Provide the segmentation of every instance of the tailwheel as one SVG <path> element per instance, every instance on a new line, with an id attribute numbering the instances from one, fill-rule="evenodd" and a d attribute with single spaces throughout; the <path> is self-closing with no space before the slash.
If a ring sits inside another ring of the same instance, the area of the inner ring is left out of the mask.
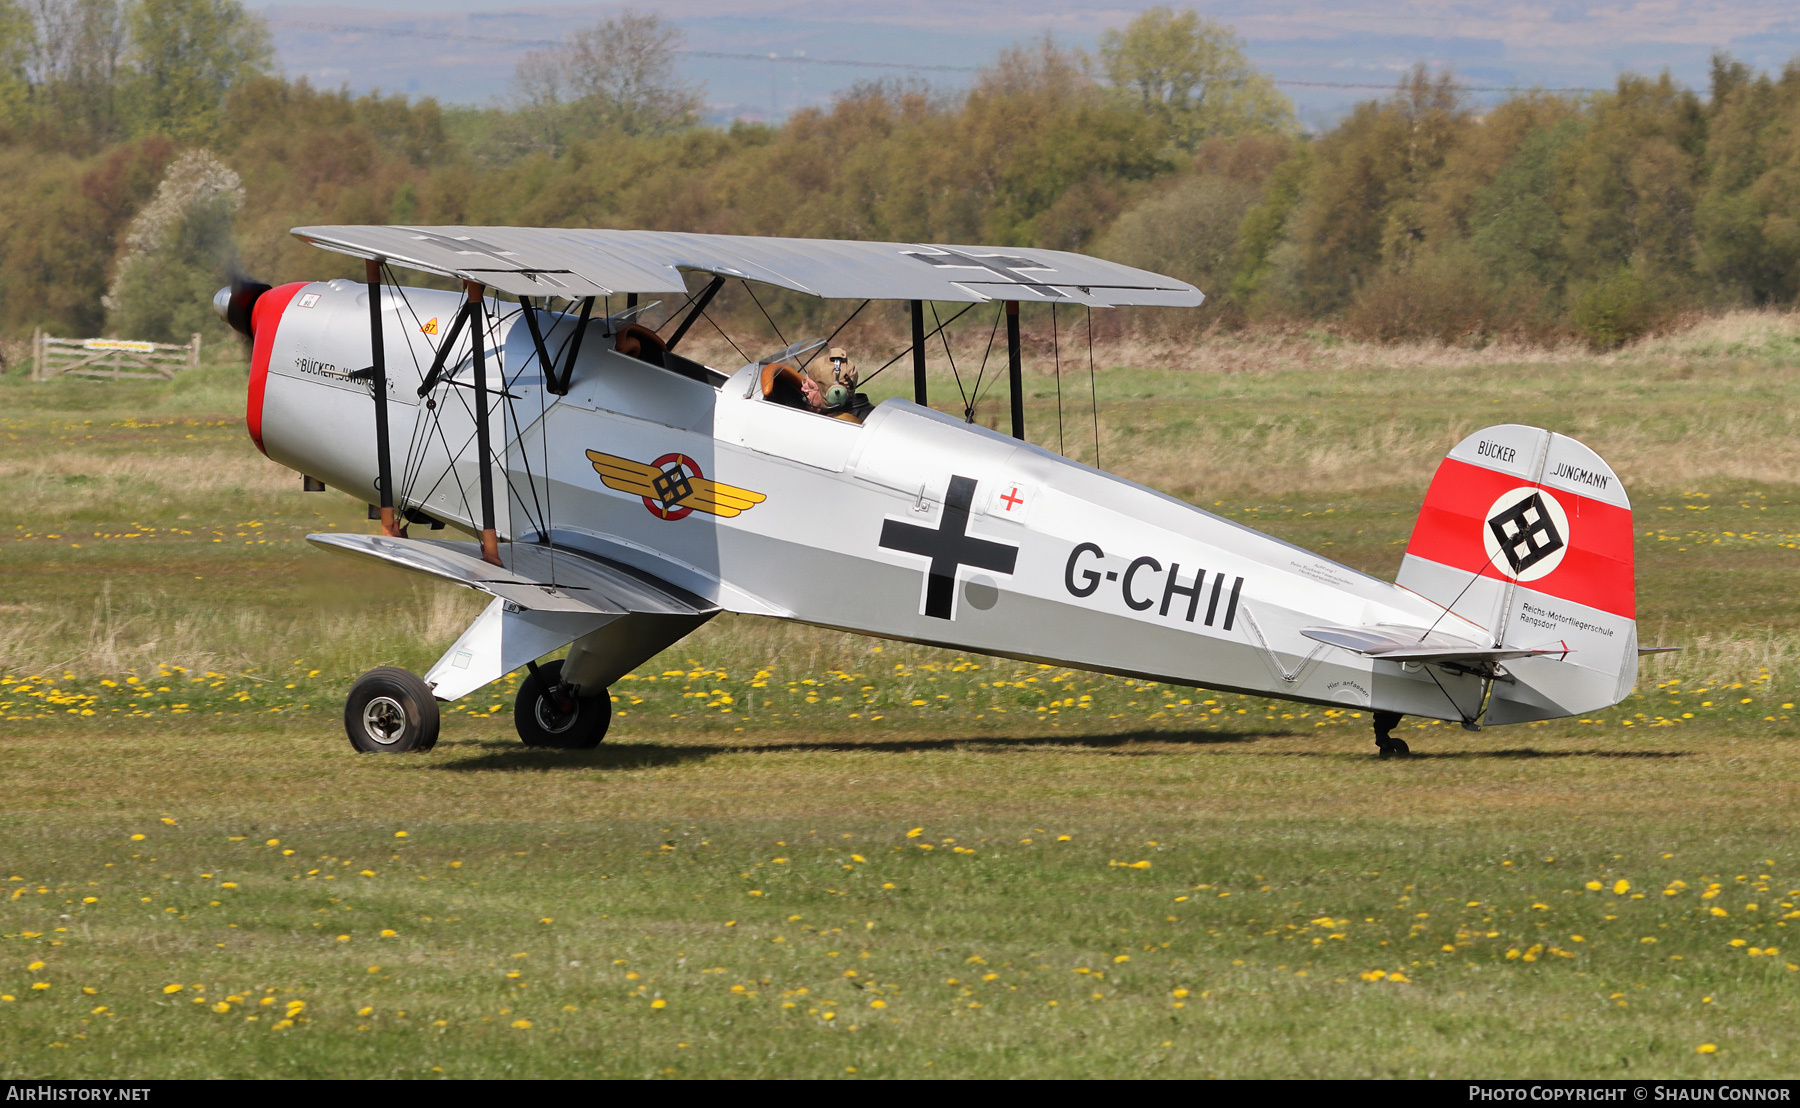
<path id="1" fill-rule="evenodd" d="M 558 660 L 541 665 L 531 664 L 529 675 L 521 685 L 515 705 L 515 726 L 524 744 L 529 747 L 563 749 L 592 749 L 603 741 L 611 719 L 611 697 L 606 691 L 590 696 L 580 696 L 560 682 L 564 661 Z"/>
<path id="2" fill-rule="evenodd" d="M 350 744 L 360 752 L 421 752 L 431 750 L 439 737 L 440 713 L 432 690 L 414 673 L 395 667 L 380 667 L 367 673 L 353 685 L 345 707 L 344 722 Z"/>
<path id="3" fill-rule="evenodd" d="M 1402 714 L 1388 711 L 1377 711 L 1372 714 L 1376 741 L 1380 758 L 1410 755 L 1410 748 L 1404 740 L 1392 737 L 1390 731 L 1402 721 Z"/>

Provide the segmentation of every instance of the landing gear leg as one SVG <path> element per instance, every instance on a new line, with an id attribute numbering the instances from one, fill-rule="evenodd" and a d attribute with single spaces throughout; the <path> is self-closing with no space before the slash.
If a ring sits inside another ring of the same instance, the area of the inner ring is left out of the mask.
<path id="1" fill-rule="evenodd" d="M 1410 750 L 1406 741 L 1391 737 L 1390 731 L 1399 724 L 1403 717 L 1401 713 L 1386 711 L 1374 711 L 1373 718 L 1375 740 L 1379 750 L 1379 757 L 1384 758 L 1410 755 Z"/>

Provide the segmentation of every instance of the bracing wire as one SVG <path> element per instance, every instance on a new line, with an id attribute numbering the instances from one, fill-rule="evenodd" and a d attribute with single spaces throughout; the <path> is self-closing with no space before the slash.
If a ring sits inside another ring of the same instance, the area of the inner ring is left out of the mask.
<path id="1" fill-rule="evenodd" d="M 884 370 L 912 352 L 912 345 L 908 344 L 860 382 L 865 387 Z M 927 341 L 944 328 L 952 324 L 964 314 L 977 305 L 972 303 L 967 305 L 947 321 L 938 325 L 937 329 L 923 337 Z M 934 308 L 934 320 L 936 316 Z"/>
<path id="2" fill-rule="evenodd" d="M 830 335 L 823 344 L 813 350 L 801 364 L 802 369 L 806 368 L 818 355 L 820 351 L 829 350 L 831 343 L 856 317 L 872 301 L 866 298 Z"/>
<path id="3" fill-rule="evenodd" d="M 746 363 L 752 361 L 735 342 L 711 316 L 708 312 L 702 311 L 702 317 L 718 332 Z"/>
<path id="4" fill-rule="evenodd" d="M 784 347 L 788 345 L 788 342 L 778 326 L 761 303 L 747 280 L 743 280 L 741 283 L 765 318 L 769 322 L 777 337 Z"/>
<path id="5" fill-rule="evenodd" d="M 965 413 L 966 422 L 973 423 L 975 408 L 979 401 L 982 381 L 985 374 L 985 367 L 991 355 L 1001 317 L 1004 313 L 1004 302 L 997 311 L 994 324 L 990 331 L 990 335 L 974 387 L 974 399 L 967 401 Z"/>
<path id="6" fill-rule="evenodd" d="M 934 322 L 938 324 L 936 331 L 942 342 L 960 394 L 964 402 L 966 422 L 973 422 L 973 404 L 969 398 L 968 392 L 964 388 L 952 353 L 947 338 L 943 323 L 939 322 L 934 302 L 932 308 Z"/>

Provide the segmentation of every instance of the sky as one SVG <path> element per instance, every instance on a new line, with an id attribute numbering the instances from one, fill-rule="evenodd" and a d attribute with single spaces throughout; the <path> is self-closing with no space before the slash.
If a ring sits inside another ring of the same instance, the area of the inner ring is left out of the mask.
<path id="1" fill-rule="evenodd" d="M 1687 84 L 1704 90 L 1710 54 L 1721 49 L 1762 68 L 1777 69 L 1800 52 L 1800 5 L 1762 0 L 1622 0 L 1614 3 L 1396 0 L 1203 0 L 1190 6 L 1232 28 L 1244 39 L 1249 58 L 1281 83 L 1310 129 L 1327 127 L 1356 101 L 1380 95 L 1417 61 L 1450 68 L 1485 101 L 1516 87 L 1605 88 L 1622 72 L 1658 73 L 1666 68 Z M 1108 0 L 891 0 L 879 5 L 806 0 L 640 0 L 632 7 L 657 13 L 684 33 L 683 74 L 704 87 L 709 119 L 780 119 L 797 107 L 828 104 L 835 93 L 859 81 L 898 77 L 958 89 L 1005 45 L 1048 32 L 1065 45 L 1092 49 L 1107 29 L 1121 28 L 1150 4 Z M 526 51 L 621 11 L 617 3 L 518 5 L 502 0 L 377 0 L 366 6 L 324 5 L 304 0 L 249 0 L 269 18 L 283 68 L 323 86 L 429 95 L 448 103 L 493 104 L 505 96 L 514 66 Z"/>

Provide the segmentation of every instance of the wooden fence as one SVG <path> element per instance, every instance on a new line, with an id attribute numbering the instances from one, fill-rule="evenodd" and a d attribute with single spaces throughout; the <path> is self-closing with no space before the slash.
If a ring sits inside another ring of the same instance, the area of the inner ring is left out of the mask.
<path id="1" fill-rule="evenodd" d="M 33 335 L 31 380 L 44 381 L 56 376 L 72 375 L 102 378 L 133 378 L 172 379 L 177 369 L 199 366 L 202 335 L 193 333 L 190 343 L 184 345 L 113 339 L 68 339 L 51 337 L 38 330 Z"/>

